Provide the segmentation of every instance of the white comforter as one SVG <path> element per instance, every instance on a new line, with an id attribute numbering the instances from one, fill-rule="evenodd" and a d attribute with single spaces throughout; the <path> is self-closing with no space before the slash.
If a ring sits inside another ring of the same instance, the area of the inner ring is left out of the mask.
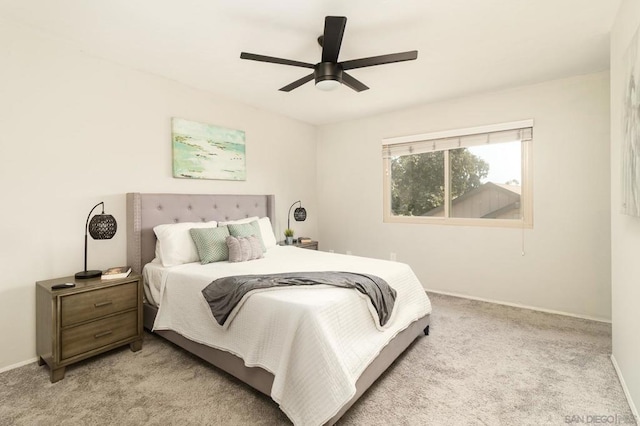
<path id="1" fill-rule="evenodd" d="M 153 330 L 172 330 L 194 341 L 241 356 L 247 366 L 260 366 L 275 376 L 271 394 L 272 398 L 296 425 L 320 425 L 332 417 L 355 395 L 355 384 L 360 375 L 390 340 L 414 321 L 431 312 L 430 302 L 417 278 L 409 266 L 401 263 L 287 247 L 274 247 L 265 254 L 265 258 L 241 263 L 220 262 L 206 265 L 194 263 L 167 268 L 145 267 L 145 277 L 160 277 L 159 308 Z M 394 312 L 385 331 L 378 330 L 370 312 L 370 301 L 355 290 L 323 286 L 289 288 L 255 293 L 247 298 L 226 330 L 216 323 L 200 291 L 216 278 L 233 275 L 326 270 L 369 273 L 385 279 L 397 292 Z"/>

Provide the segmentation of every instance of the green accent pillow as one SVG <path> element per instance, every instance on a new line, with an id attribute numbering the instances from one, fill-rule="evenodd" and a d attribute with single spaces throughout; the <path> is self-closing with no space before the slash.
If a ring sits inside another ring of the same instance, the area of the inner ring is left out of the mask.
<path id="1" fill-rule="evenodd" d="M 229 256 L 228 248 L 226 242 L 226 237 L 230 235 L 227 226 L 220 226 L 222 227 L 210 228 L 193 228 L 189 231 L 197 249 L 201 264 L 206 264 L 214 262 L 228 260 Z"/>
<path id="2" fill-rule="evenodd" d="M 247 224 L 230 224 L 226 225 L 229 229 L 230 235 L 236 237 L 247 237 L 253 235 L 259 240 L 263 253 L 267 251 L 263 241 L 260 228 L 258 221 L 253 221 Z"/>

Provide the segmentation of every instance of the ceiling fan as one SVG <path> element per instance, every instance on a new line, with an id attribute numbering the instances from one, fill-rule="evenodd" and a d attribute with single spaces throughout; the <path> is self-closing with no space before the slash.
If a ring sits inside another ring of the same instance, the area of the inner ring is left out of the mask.
<path id="1" fill-rule="evenodd" d="M 417 59 L 418 50 L 338 62 L 338 57 L 346 24 L 347 17 L 327 16 L 325 20 L 324 34 L 318 37 L 318 42 L 322 47 L 322 55 L 321 62 L 313 64 L 298 61 L 242 52 L 240 58 L 245 59 L 280 64 L 313 69 L 312 73 L 279 89 L 281 91 L 288 92 L 314 79 L 317 88 L 324 90 L 332 90 L 344 84 L 359 93 L 370 88 L 344 71 L 354 69 Z"/>

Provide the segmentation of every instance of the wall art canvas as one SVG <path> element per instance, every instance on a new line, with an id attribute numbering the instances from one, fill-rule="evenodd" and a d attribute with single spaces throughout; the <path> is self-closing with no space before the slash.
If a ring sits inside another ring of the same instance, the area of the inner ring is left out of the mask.
<path id="1" fill-rule="evenodd" d="M 625 73 L 622 118 L 622 145 L 621 149 L 622 161 L 621 167 L 622 191 L 622 201 L 621 212 L 628 215 L 640 217 L 640 51 L 639 28 L 636 32 L 625 55 L 624 61 L 625 67 Z"/>
<path id="2" fill-rule="evenodd" d="M 172 118 L 173 171 L 173 177 L 180 178 L 210 179 L 223 180 L 246 180 L 245 135 L 244 131 L 225 128 L 178 118 Z"/>

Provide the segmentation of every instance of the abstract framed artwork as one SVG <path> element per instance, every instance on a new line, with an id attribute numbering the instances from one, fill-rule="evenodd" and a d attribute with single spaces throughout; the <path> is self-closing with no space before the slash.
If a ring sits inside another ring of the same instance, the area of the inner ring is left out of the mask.
<path id="1" fill-rule="evenodd" d="M 626 52 L 624 59 L 625 71 L 622 117 L 621 176 L 621 187 L 622 191 L 621 198 L 621 212 L 628 215 L 640 217 L 640 47 L 640 27 L 636 32 Z"/>
<path id="2" fill-rule="evenodd" d="M 213 179 L 218 180 L 246 180 L 245 132 L 240 130 L 229 129 L 208 124 L 191 121 L 179 118 L 172 118 L 173 173 L 175 178 Z"/>

